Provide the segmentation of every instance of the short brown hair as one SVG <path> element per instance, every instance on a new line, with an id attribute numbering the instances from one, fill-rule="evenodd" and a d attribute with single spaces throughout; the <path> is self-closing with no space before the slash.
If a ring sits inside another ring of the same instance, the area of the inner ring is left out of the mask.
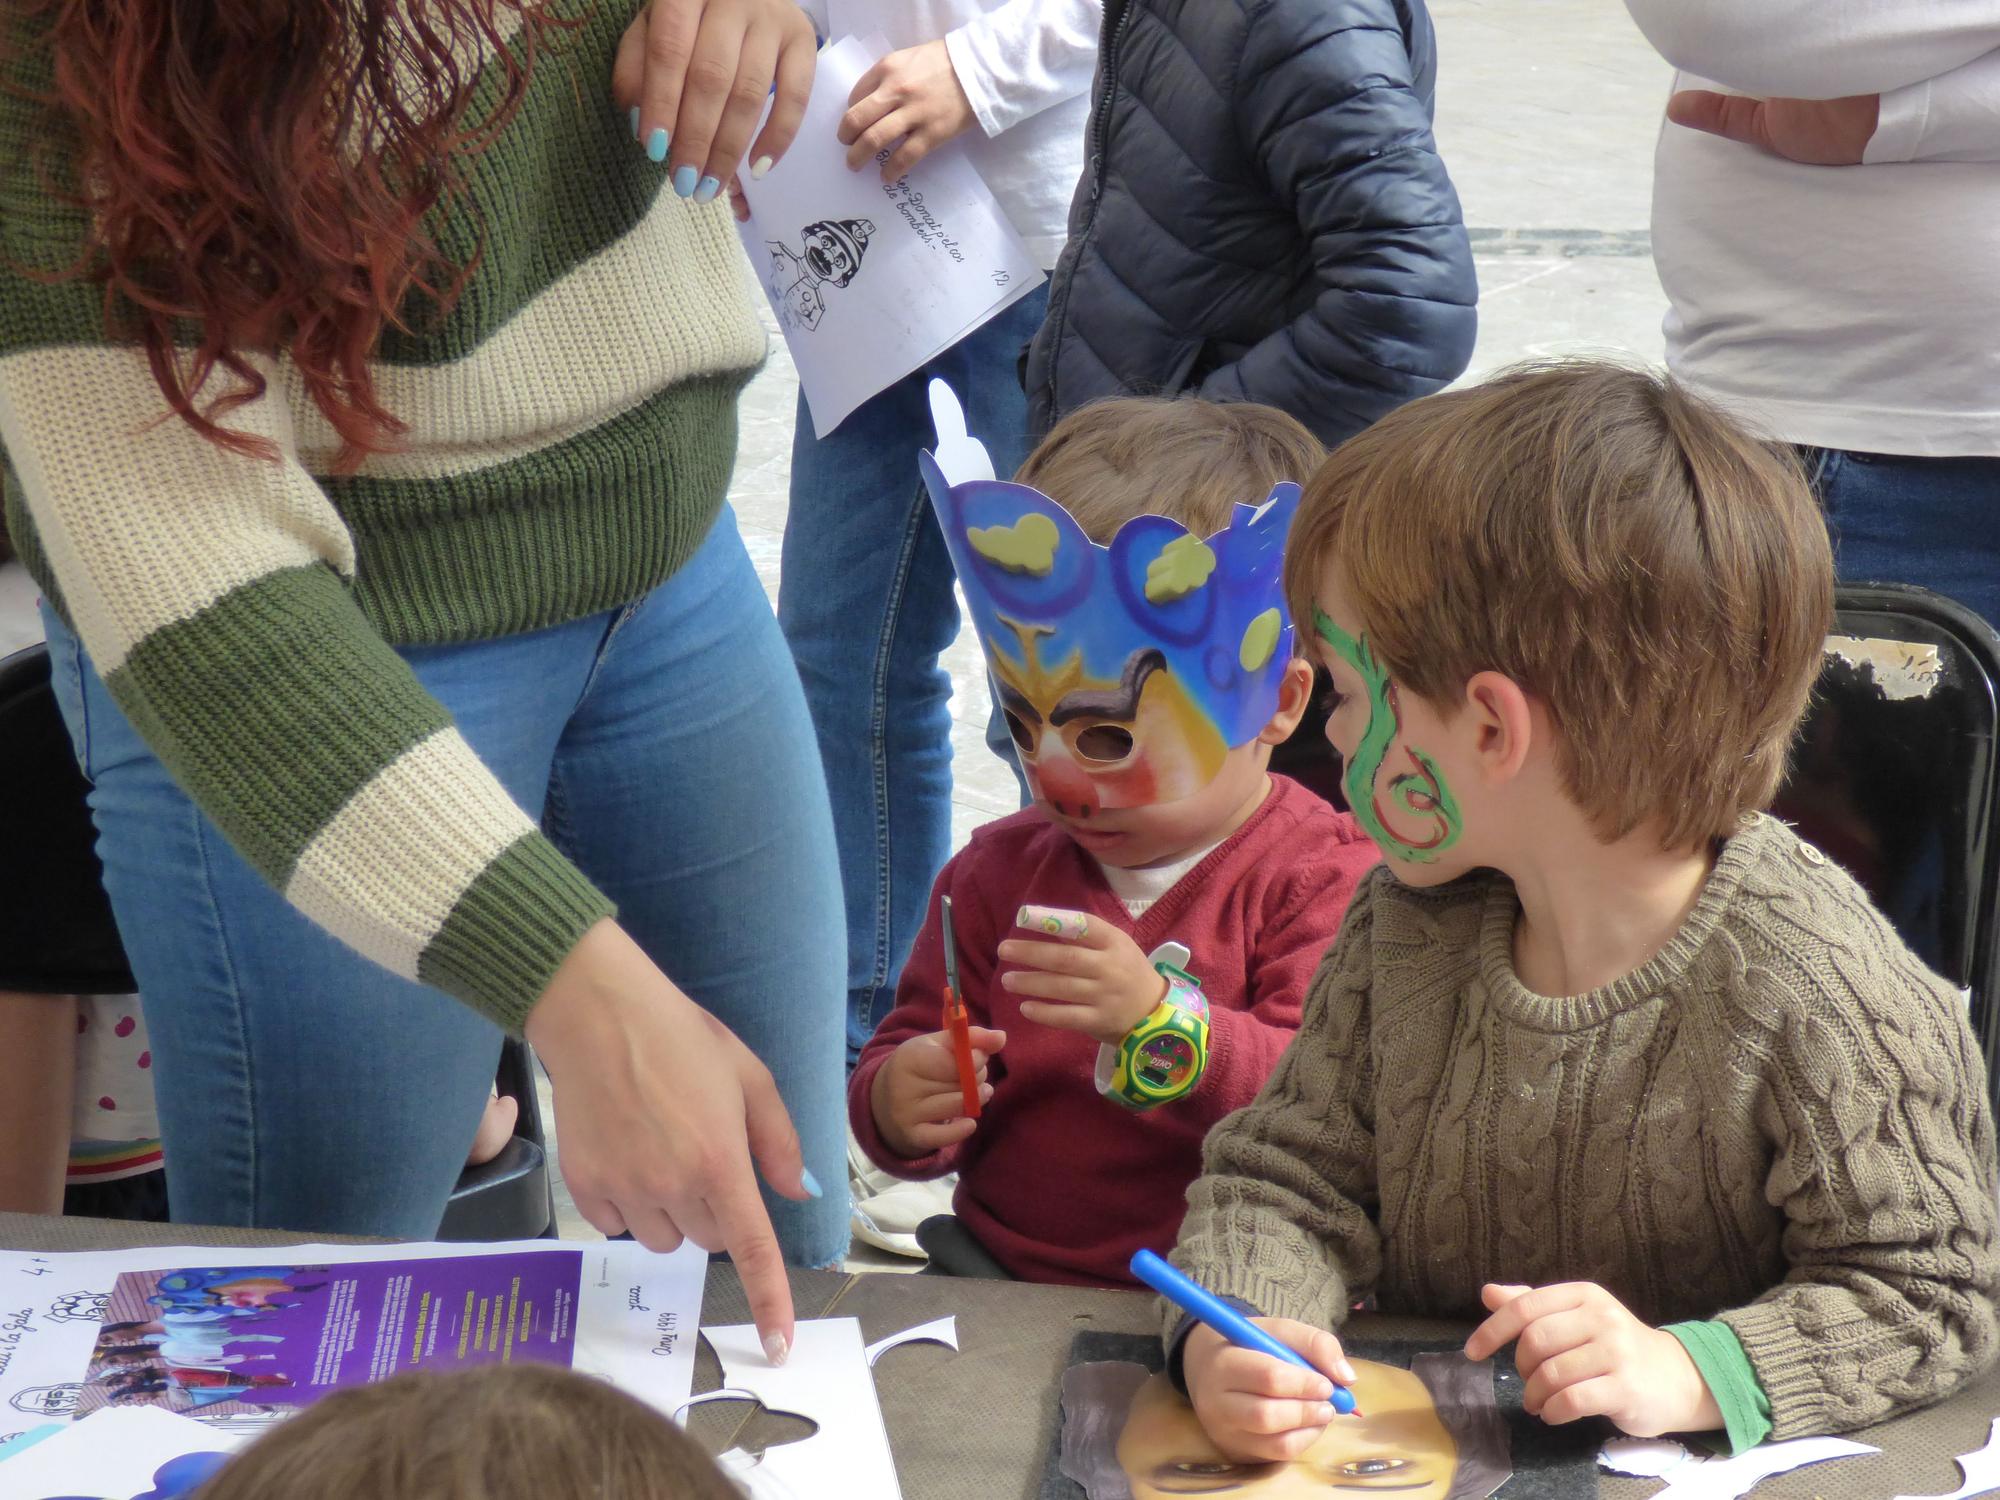
<path id="1" fill-rule="evenodd" d="M 1274 484 L 1288 480 L 1303 483 L 1325 457 L 1325 448 L 1297 420 L 1274 408 L 1248 403 L 1220 403 L 1186 398 L 1114 398 L 1082 407 L 1059 422 L 1028 458 L 1015 477 L 1058 501 L 1096 543 L 1107 544 L 1122 524 L 1141 514 L 1160 514 L 1204 538 L 1226 527 L 1237 503 L 1261 504 Z"/>
<path id="2" fill-rule="evenodd" d="M 1499 670 L 1546 704 L 1559 731 L 1558 762 L 1565 788 L 1608 841 L 1657 819 L 1670 849 L 1726 834 L 1774 795 L 1816 675 L 1831 617 L 1833 573 L 1827 532 L 1794 456 L 1757 440 L 1671 378 L 1604 363 L 1573 361 L 1517 368 L 1472 388 L 1435 395 L 1399 409 L 1337 450 L 1308 485 L 1287 546 L 1286 590 L 1295 618 L 1306 623 L 1331 568 L 1382 664 L 1404 687 L 1449 712 L 1478 671 Z"/>
<path id="3" fill-rule="evenodd" d="M 740 1500 L 740 1494 L 687 1435 L 663 1414 L 601 1381 L 547 1365 L 521 1364 L 445 1374 L 420 1372 L 330 1395 L 247 1447 L 196 1493 L 196 1500 L 536 1500 Z"/>

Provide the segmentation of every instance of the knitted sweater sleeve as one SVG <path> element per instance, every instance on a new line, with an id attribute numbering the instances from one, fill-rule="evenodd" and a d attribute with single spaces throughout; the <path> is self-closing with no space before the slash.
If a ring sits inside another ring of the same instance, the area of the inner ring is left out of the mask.
<path id="1" fill-rule="evenodd" d="M 1760 1126 L 1775 1145 L 1764 1193 L 1785 1215 L 1781 1242 L 1789 1270 L 1781 1283 L 1751 1304 L 1718 1315 L 1736 1333 L 1770 1402 L 1774 1440 L 1861 1427 L 1946 1396 L 1995 1358 L 2000 1247 L 1996 1247 L 1995 1137 L 1980 1054 L 1958 998 L 1905 948 L 1844 877 L 1833 894 L 1813 892 L 1816 914 L 1788 917 L 1812 924 L 1839 923 L 1826 950 L 1834 961 L 1800 984 L 1779 1025 L 1759 1038 Z"/>
<path id="2" fill-rule="evenodd" d="M 1371 1043 L 1372 909 L 1385 872 L 1377 870 L 1362 885 L 1308 996 L 1300 1029 L 1255 1103 L 1218 1124 L 1204 1147 L 1204 1174 L 1194 1183 L 1173 1261 L 1203 1286 L 1270 1315 L 1330 1328 L 1343 1320 L 1354 1298 L 1373 1284 L 1380 1267 L 1374 1128 L 1374 1069 Z M 1170 1341 L 1181 1315 L 1168 1308 L 1164 1334 Z"/>
<path id="3" fill-rule="evenodd" d="M 14 268 L 66 264 L 80 240 L 43 198 L 20 197 L 18 172 L 0 197 L 0 447 L 33 527 L 48 597 L 77 632 L 114 699 L 185 791 L 248 861 L 305 915 L 397 975 L 439 986 L 509 1027 L 516 1028 L 576 940 L 611 906 L 553 847 L 466 744 L 449 715 L 366 620 L 351 597 L 355 550 L 341 519 L 298 459 L 276 374 L 267 365 L 268 394 L 227 414 L 226 425 L 270 440 L 278 460 L 241 456 L 208 442 L 169 412 L 141 352 L 104 342 L 100 294 L 86 283 L 51 283 Z M 0 109 L 0 160 L 24 159 L 28 112 L 12 104 Z"/>

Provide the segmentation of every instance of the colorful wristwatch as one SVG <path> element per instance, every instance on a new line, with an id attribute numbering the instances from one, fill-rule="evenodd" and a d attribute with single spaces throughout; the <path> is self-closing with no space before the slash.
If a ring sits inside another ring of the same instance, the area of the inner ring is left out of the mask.
<path id="1" fill-rule="evenodd" d="M 1210 1027 L 1209 1006 L 1198 981 L 1184 970 L 1190 952 L 1179 943 L 1168 943 L 1155 950 L 1148 958 L 1167 982 L 1167 993 L 1157 1007 L 1130 1030 L 1118 1045 L 1099 1045 L 1095 1080 L 1100 1093 L 1133 1110 L 1146 1110 L 1183 1098 L 1196 1087 L 1207 1065 Z"/>

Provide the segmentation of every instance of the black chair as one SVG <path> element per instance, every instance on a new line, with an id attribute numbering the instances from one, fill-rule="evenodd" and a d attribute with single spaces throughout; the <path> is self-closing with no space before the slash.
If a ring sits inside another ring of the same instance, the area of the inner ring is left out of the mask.
<path id="1" fill-rule="evenodd" d="M 2000 632 L 1957 602 L 1917 587 L 1886 584 L 1845 584 L 1836 592 L 1836 621 L 1810 713 L 1793 752 L 1791 772 L 1773 810 L 1853 874 L 1919 957 L 1968 995 L 1971 1019 L 1988 1061 L 1989 1088 L 2000 1103 L 2000 746 Z"/>
<path id="2" fill-rule="evenodd" d="M 84 780 L 50 686 L 47 649 L 37 645 L 0 660 L 0 912 L 0 989 L 53 994 L 119 994 L 137 991 L 101 879 Z M 531 1054 L 525 1044 L 510 1038 L 503 1047 L 497 1081 L 501 1093 L 515 1099 L 520 1112 L 514 1136 L 494 1161 L 465 1170 L 446 1208 L 439 1237 L 458 1243 L 555 1237 L 550 1167 Z"/>

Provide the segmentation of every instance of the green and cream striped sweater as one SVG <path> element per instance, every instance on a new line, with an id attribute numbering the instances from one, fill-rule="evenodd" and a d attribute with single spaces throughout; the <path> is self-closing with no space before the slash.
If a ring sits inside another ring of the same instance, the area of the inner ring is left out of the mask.
<path id="1" fill-rule="evenodd" d="M 379 396 L 411 429 L 403 450 L 331 478 L 338 441 L 285 364 L 266 361 L 267 395 L 227 420 L 278 444 L 281 463 L 242 457 L 208 443 L 170 415 L 141 353 L 105 341 L 99 291 L 86 283 L 47 284 L 15 268 L 65 265 L 76 257 L 82 226 L 37 190 L 26 146 L 45 127 L 37 108 L 0 90 L 0 423 L 10 530 L 47 598 L 79 634 L 116 700 L 189 795 L 298 910 L 386 968 L 445 990 L 515 1029 L 575 941 L 612 908 L 502 789 L 391 647 L 472 640 L 538 628 L 631 602 L 668 576 L 702 541 L 722 502 L 735 452 L 735 399 L 765 350 L 726 207 L 680 201 L 636 146 L 607 93 L 614 48 L 634 6 L 564 0 L 592 18 L 541 60 L 518 116 L 470 172 L 469 205 L 433 229 L 461 264 L 483 240 L 477 271 L 453 314 L 421 333 L 385 333 L 376 366 Z M 11 68 L 33 88 L 44 62 L 17 46 Z"/>

